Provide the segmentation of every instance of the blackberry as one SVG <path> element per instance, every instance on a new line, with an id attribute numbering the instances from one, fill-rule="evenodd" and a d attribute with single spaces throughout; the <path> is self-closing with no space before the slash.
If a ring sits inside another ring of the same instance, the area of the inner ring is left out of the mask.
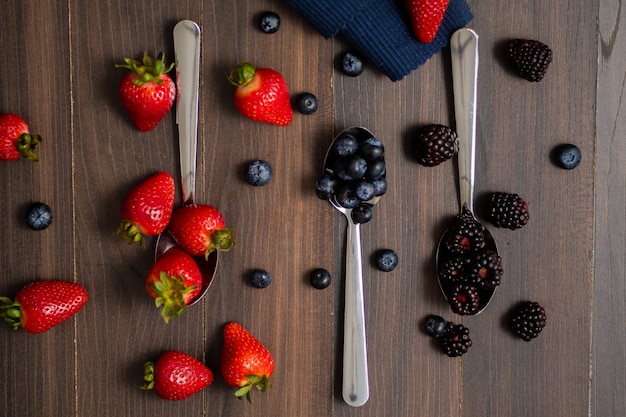
<path id="1" fill-rule="evenodd" d="M 473 256 L 467 265 L 466 269 L 468 282 L 482 290 L 492 290 L 500 284 L 503 271 L 501 262 L 501 258 L 496 252 L 489 250 L 485 250 Z"/>
<path id="2" fill-rule="evenodd" d="M 538 82 L 542 80 L 552 60 L 552 50 L 546 45 L 536 40 L 518 39 L 511 39 L 506 44 L 506 54 L 518 75 L 527 80 L 533 82 Z"/>
<path id="3" fill-rule="evenodd" d="M 454 312 L 461 315 L 473 315 L 478 313 L 480 305 L 480 296 L 477 288 L 466 283 L 458 283 L 452 287 L 448 297 L 449 304 Z"/>
<path id="4" fill-rule="evenodd" d="M 431 124 L 420 129 L 415 139 L 413 150 L 418 163 L 428 167 L 432 167 L 452 158 L 458 151 L 459 147 L 457 135 L 453 130 L 446 126 L 438 124 Z"/>
<path id="5" fill-rule="evenodd" d="M 529 217 L 528 204 L 517 194 L 498 192 L 490 194 L 489 198 L 487 219 L 497 227 L 501 227 L 515 230 L 520 228 L 527 224 Z"/>
<path id="6" fill-rule="evenodd" d="M 441 267 L 438 272 L 440 278 L 442 282 L 449 283 L 455 283 L 462 282 L 465 278 L 465 268 L 467 263 L 466 259 L 460 256 L 453 256 L 444 260 Z"/>
<path id="7" fill-rule="evenodd" d="M 469 329 L 461 324 L 455 324 L 451 322 L 447 322 L 444 333 L 440 338 L 442 351 L 450 357 L 457 357 L 467 353 L 468 349 L 473 345 L 469 335 Z"/>
<path id="8" fill-rule="evenodd" d="M 537 302 L 527 301 L 522 303 L 514 309 L 510 319 L 510 327 L 513 332 L 527 342 L 537 337 L 546 325 L 546 318 L 545 309 Z"/>
<path id="9" fill-rule="evenodd" d="M 443 336 L 447 328 L 447 321 L 443 317 L 436 315 L 430 315 L 426 317 L 425 324 L 425 330 L 427 334 L 432 337 L 437 338 Z"/>
<path id="10" fill-rule="evenodd" d="M 450 253 L 465 254 L 477 251 L 481 249 L 485 246 L 485 240 L 484 233 L 485 229 L 474 217 L 468 207 L 465 204 L 462 211 L 455 219 L 445 236 L 444 245 Z"/>

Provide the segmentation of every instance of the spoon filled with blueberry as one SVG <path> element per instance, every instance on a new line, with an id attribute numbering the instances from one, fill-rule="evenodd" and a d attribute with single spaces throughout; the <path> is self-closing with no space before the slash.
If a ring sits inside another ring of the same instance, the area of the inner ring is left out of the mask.
<path id="1" fill-rule="evenodd" d="M 345 402 L 352 406 L 361 406 L 369 399 L 369 392 L 362 273 L 362 257 L 360 235 L 360 225 L 371 221 L 373 208 L 387 189 L 384 147 L 381 141 L 363 127 L 351 127 L 342 131 L 336 136 L 327 153 L 324 163 L 324 175 L 316 182 L 316 190 L 319 198 L 328 200 L 334 208 L 347 218 L 344 324 L 343 371 L 342 393 Z"/>
<path id="2" fill-rule="evenodd" d="M 462 315 L 475 315 L 484 310 L 491 300 L 500 281 L 502 274 L 501 260 L 494 240 L 491 234 L 473 215 L 473 205 L 475 162 L 477 72 L 478 68 L 478 35 L 470 29 L 461 29 L 452 34 L 451 43 L 453 86 L 457 133 L 459 138 L 458 167 L 459 188 L 461 211 L 453 220 L 440 239 L 436 254 L 436 266 L 439 285 L 445 298 L 455 313 Z"/>

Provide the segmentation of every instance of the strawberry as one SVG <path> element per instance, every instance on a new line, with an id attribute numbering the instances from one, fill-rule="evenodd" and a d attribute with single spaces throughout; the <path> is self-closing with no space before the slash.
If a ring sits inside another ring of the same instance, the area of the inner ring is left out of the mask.
<path id="1" fill-rule="evenodd" d="M 176 96 L 176 87 L 174 82 L 166 73 L 174 67 L 173 62 L 169 67 L 165 66 L 163 53 L 159 54 L 156 60 L 152 59 L 146 51 L 141 62 L 128 58 L 124 59 L 125 64 L 116 65 L 117 68 L 123 68 L 128 70 L 121 80 L 118 91 L 122 103 L 138 130 L 144 132 L 154 129 L 170 110 Z"/>
<path id="2" fill-rule="evenodd" d="M 225 327 L 223 331 L 224 343 L 220 363 L 221 373 L 227 384 L 239 388 L 235 394 L 239 399 L 246 395 L 247 400 L 251 402 L 251 388 L 255 387 L 264 393 L 271 384 L 269 379 L 273 373 L 275 364 L 271 354 L 261 343 L 239 324 L 235 322 L 229 322 Z"/>
<path id="3" fill-rule="evenodd" d="M 43 333 L 69 319 L 81 309 L 88 300 L 88 295 L 84 287 L 78 283 L 59 280 L 38 280 L 27 285 L 18 291 L 14 301 L 7 297 L 0 297 L 0 316 L 14 329 L 21 327 L 28 333 Z"/>
<path id="4" fill-rule="evenodd" d="M 425 43 L 429 43 L 434 40 L 441 25 L 450 0 L 404 0 L 409 13 L 412 30 L 419 41 Z"/>
<path id="5" fill-rule="evenodd" d="M 23 156 L 29 160 L 34 162 L 39 160 L 36 151 L 39 143 L 43 139 L 39 136 L 29 134 L 29 128 L 24 119 L 17 115 L 9 113 L 4 114 L 0 114 L 0 160 L 5 161 L 11 161 L 16 160 Z"/>
<path id="6" fill-rule="evenodd" d="M 172 214 L 175 197 L 175 188 L 173 176 L 166 172 L 158 172 L 144 180 L 133 188 L 124 199 L 121 206 L 121 214 L 122 220 L 118 229 L 118 234 L 122 233 L 125 240 L 129 243 L 138 243 L 143 244 L 143 236 L 156 236 L 165 230 Z"/>
<path id="7" fill-rule="evenodd" d="M 273 69 L 263 68 L 258 69 L 246 61 L 231 69 L 228 78 L 231 83 L 236 86 L 234 97 L 235 106 L 241 114 L 253 120 L 285 127 L 291 123 L 293 115 L 287 84 L 281 74 Z"/>
<path id="8" fill-rule="evenodd" d="M 151 269 L 146 280 L 146 288 L 148 293 L 154 300 L 157 308 L 162 307 L 161 314 L 167 324 L 170 318 L 179 316 L 183 314 L 186 306 L 199 294 L 202 284 L 202 276 L 199 268 L 194 259 L 180 248 L 172 247 L 159 257 Z"/>
<path id="9" fill-rule="evenodd" d="M 214 377 L 212 371 L 196 358 L 180 351 L 167 351 L 160 356 L 155 363 L 149 361 L 144 364 L 144 384 L 140 387 L 145 390 L 149 390 L 154 389 L 158 396 L 167 400 L 180 400 L 188 398 L 204 389 L 212 383 Z"/>
<path id="10" fill-rule="evenodd" d="M 228 251 L 234 244 L 234 239 L 231 230 L 225 227 L 225 222 L 221 213 L 214 206 L 199 204 L 192 204 L 176 208 L 172 214 L 168 228 L 169 232 L 179 245 L 192 256 L 205 256 L 207 259 L 211 252 L 215 250 L 222 251 Z"/>

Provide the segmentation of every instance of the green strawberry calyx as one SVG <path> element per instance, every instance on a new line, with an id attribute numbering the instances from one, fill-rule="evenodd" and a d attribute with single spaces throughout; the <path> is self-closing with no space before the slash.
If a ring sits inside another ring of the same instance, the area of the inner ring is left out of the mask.
<path id="1" fill-rule="evenodd" d="M 169 72 L 174 67 L 174 63 L 171 63 L 167 68 L 164 61 L 165 56 L 163 52 L 159 53 L 157 59 L 153 59 L 146 51 L 141 62 L 128 57 L 124 59 L 125 64 L 115 64 L 116 68 L 121 68 L 126 69 L 135 74 L 137 78 L 133 80 L 133 85 L 140 86 L 146 83 L 153 82 L 156 84 L 160 84 L 164 81 L 160 78 L 163 74 Z"/>
<path id="2" fill-rule="evenodd" d="M 39 161 L 39 158 L 36 152 L 39 144 L 42 140 L 41 136 L 24 133 L 18 139 L 15 143 L 15 146 L 22 156 L 26 158 L 30 161 L 35 162 Z"/>
<path id="3" fill-rule="evenodd" d="M 184 280 L 183 276 L 170 276 L 165 272 L 161 271 L 159 275 L 159 280 L 156 280 L 150 287 L 153 292 L 156 296 L 155 301 L 155 306 L 161 309 L 161 316 L 167 324 L 171 318 L 180 316 L 184 313 L 186 305 L 185 299 L 187 294 L 197 289 L 197 285 L 186 286 Z"/>
<path id="4" fill-rule="evenodd" d="M 11 299 L 7 297 L 0 297 L 0 317 L 10 326 L 14 329 L 18 329 L 21 325 L 22 313 L 22 307 L 20 303 Z"/>
<path id="5" fill-rule="evenodd" d="M 151 390 L 154 388 L 155 370 L 155 364 L 151 361 L 147 361 L 144 365 L 144 378 L 143 376 L 144 381 L 140 388 L 143 390 Z"/>
<path id="6" fill-rule="evenodd" d="M 252 403 L 251 396 L 251 391 L 253 387 L 255 387 L 262 392 L 266 392 L 272 385 L 269 379 L 266 375 L 261 376 L 255 375 L 247 375 L 248 383 L 239 388 L 235 393 L 235 395 L 239 400 L 245 396 L 248 402 Z"/>
<path id="7" fill-rule="evenodd" d="M 117 230 L 117 235 L 121 234 L 124 239 L 128 244 L 132 244 L 137 243 L 143 247 L 144 245 L 144 240 L 140 228 L 132 222 L 128 220 L 123 220 L 120 224 Z"/>
<path id="8" fill-rule="evenodd" d="M 255 75 L 256 69 L 254 65 L 248 62 L 243 61 L 240 65 L 232 67 L 227 77 L 230 82 L 235 86 L 244 86 L 250 83 Z"/>
<path id="9" fill-rule="evenodd" d="M 205 258 L 208 259 L 210 253 L 214 251 L 225 252 L 229 251 L 235 244 L 235 241 L 232 232 L 232 230 L 228 228 L 223 228 L 225 229 L 215 230 L 210 236 L 210 241 L 205 254 Z"/>

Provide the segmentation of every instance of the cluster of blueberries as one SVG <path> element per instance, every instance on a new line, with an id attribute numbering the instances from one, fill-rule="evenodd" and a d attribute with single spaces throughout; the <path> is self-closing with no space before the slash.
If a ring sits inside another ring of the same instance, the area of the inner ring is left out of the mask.
<path id="1" fill-rule="evenodd" d="M 351 216 L 354 223 L 368 223 L 372 217 L 372 200 L 384 194 L 387 190 L 386 171 L 384 156 L 384 147 L 381 141 L 373 136 L 363 129 L 351 128 L 340 133 L 331 146 L 326 157 L 325 172 L 316 182 L 316 193 L 319 198 L 326 200 L 331 199 L 339 205 L 345 208 L 352 209 Z"/>

